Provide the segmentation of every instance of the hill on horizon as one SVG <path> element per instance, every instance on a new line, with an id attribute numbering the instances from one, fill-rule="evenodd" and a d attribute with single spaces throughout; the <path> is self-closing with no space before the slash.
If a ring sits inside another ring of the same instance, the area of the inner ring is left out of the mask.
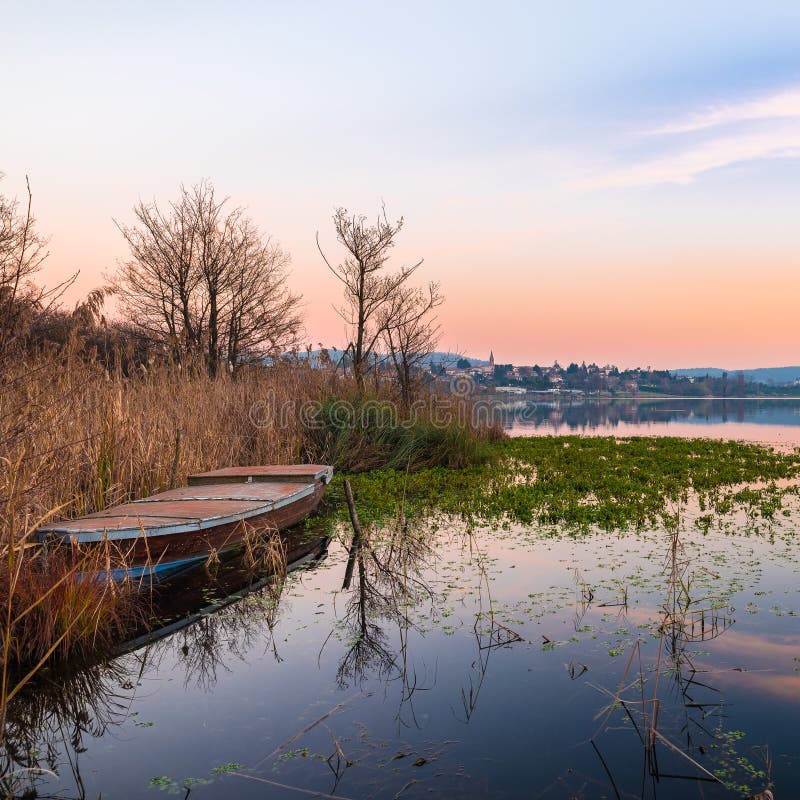
<path id="1" fill-rule="evenodd" d="M 674 375 L 701 378 L 706 376 L 713 377 L 721 377 L 725 371 L 730 378 L 735 378 L 740 371 L 744 374 L 745 380 L 760 383 L 781 385 L 800 380 L 800 366 L 785 366 L 781 367 L 758 368 L 738 370 L 724 370 L 720 368 L 713 367 L 674 369 L 668 370 Z"/>
<path id="2" fill-rule="evenodd" d="M 749 369 L 725 369 L 717 367 L 699 367 L 668 369 L 673 376 L 683 376 L 697 378 L 711 377 L 719 379 L 726 371 L 730 379 L 735 379 L 739 372 L 743 373 L 746 381 L 751 382 L 774 385 L 783 385 L 792 383 L 800 380 L 800 365 L 796 366 L 762 367 Z M 442 364 L 454 366 L 459 359 L 464 358 L 474 367 L 485 366 L 489 364 L 487 360 L 445 351 L 435 351 L 424 361 L 432 366 Z M 327 348 L 330 357 L 335 361 L 341 359 L 344 353 L 340 348 Z M 310 352 L 311 360 L 318 361 L 321 352 L 320 348 Z M 306 357 L 308 351 L 300 351 L 299 357 Z"/>
<path id="3" fill-rule="evenodd" d="M 462 358 L 466 358 L 472 366 L 484 366 L 489 364 L 489 361 L 462 355 L 455 353 L 440 351 L 435 351 L 424 361 L 431 365 L 437 365 L 442 363 L 455 365 L 458 360 Z M 333 347 L 326 348 L 331 359 L 336 361 L 342 358 L 344 351 L 338 348 Z M 321 353 L 321 349 L 315 349 L 310 351 L 310 356 L 313 361 L 317 361 Z M 308 352 L 302 349 L 298 354 L 299 358 L 304 358 L 308 356 Z"/>

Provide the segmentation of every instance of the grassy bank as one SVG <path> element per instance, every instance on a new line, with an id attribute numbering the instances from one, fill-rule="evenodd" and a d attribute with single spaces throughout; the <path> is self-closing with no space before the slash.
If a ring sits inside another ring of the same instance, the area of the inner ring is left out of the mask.
<path id="1" fill-rule="evenodd" d="M 452 515 L 476 522 L 516 522 L 581 530 L 595 525 L 609 530 L 672 522 L 677 508 L 693 495 L 698 498 L 707 521 L 715 513 L 726 513 L 737 507 L 767 518 L 780 512 L 785 494 L 797 492 L 795 486 L 778 486 L 774 481 L 790 481 L 800 476 L 800 453 L 783 453 L 751 443 L 672 438 L 629 438 L 531 437 L 497 441 L 489 446 L 491 456 L 487 461 L 455 471 L 435 467 L 407 474 L 401 470 L 370 472 L 350 477 L 361 515 L 369 521 L 391 519 L 402 505 L 406 515 L 421 517 L 435 512 Z M 334 485 L 332 502 L 341 490 Z M 744 484 L 766 484 L 752 488 Z"/>

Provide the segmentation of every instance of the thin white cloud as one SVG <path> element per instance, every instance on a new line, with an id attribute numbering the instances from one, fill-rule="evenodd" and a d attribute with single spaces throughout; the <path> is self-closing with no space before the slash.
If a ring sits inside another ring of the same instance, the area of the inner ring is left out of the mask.
<path id="1" fill-rule="evenodd" d="M 593 187 L 623 187 L 640 186 L 664 183 L 689 184 L 700 174 L 737 163 L 757 160 L 800 157 L 800 120 L 766 131 L 735 134 L 709 140 L 679 152 L 614 171 L 584 184 Z"/>
<path id="2" fill-rule="evenodd" d="M 770 119 L 800 118 L 800 89 L 794 88 L 754 99 L 713 107 L 694 115 L 683 121 L 671 123 L 647 132 L 652 135 L 686 133 L 699 131 L 723 125 Z"/>
<path id="3" fill-rule="evenodd" d="M 800 88 L 793 88 L 738 102 L 718 106 L 647 132 L 649 136 L 661 136 L 659 143 L 670 149 L 669 153 L 631 164 L 585 182 L 583 186 L 600 187 L 640 186 L 665 183 L 687 184 L 703 173 L 742 162 L 800 157 Z M 687 141 L 681 134 L 696 134 Z M 683 147 L 675 152 L 675 144 L 683 142 Z"/>

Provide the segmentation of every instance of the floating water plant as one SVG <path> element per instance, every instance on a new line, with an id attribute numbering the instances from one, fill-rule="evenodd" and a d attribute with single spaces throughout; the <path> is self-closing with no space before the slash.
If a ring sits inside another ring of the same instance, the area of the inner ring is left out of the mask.
<path id="1" fill-rule="evenodd" d="M 509 521 L 582 530 L 594 527 L 612 530 L 644 527 L 649 524 L 675 524 L 676 510 L 692 496 L 719 515 L 741 507 L 755 517 L 771 520 L 781 507 L 783 497 L 798 490 L 792 485 L 778 486 L 775 481 L 789 482 L 800 475 L 800 456 L 795 452 L 785 454 L 764 446 L 749 443 L 671 438 L 630 438 L 530 437 L 498 441 L 487 446 L 492 457 L 485 463 L 454 470 L 438 467 L 416 470 L 379 470 L 350 477 L 365 521 L 387 520 L 403 502 L 408 515 L 419 518 L 441 513 L 476 523 Z M 331 501 L 341 500 L 341 482 L 334 485 Z M 709 528 L 714 518 L 708 513 L 698 525 Z M 769 482 L 766 486 L 750 489 L 742 484 Z"/>

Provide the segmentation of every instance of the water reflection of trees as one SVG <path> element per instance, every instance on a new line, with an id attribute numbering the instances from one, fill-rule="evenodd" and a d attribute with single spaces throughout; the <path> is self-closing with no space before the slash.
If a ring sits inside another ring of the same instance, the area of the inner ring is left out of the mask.
<path id="1" fill-rule="evenodd" d="M 312 568 L 326 557 L 329 538 L 327 533 L 308 536 L 290 552 L 291 559 L 283 574 L 270 573 L 258 579 L 239 562 L 234 562 L 229 569 L 213 577 L 201 572 L 194 574 L 192 586 L 183 585 L 184 599 L 177 612 L 172 615 L 175 621 L 123 647 L 144 666 L 157 670 L 164 663 L 181 666 L 186 686 L 193 685 L 205 691 L 211 691 L 221 671 L 231 672 L 230 662 L 244 661 L 257 643 L 262 642 L 265 651 L 271 651 L 276 661 L 281 661 L 274 630 L 278 622 L 286 575 L 294 570 Z"/>
<path id="2" fill-rule="evenodd" d="M 198 616 L 196 620 L 167 637 L 159 640 L 133 653 L 129 657 L 149 670 L 158 671 L 164 664 L 183 675 L 184 686 L 192 685 L 206 692 L 212 691 L 222 671 L 230 674 L 232 661 L 244 662 L 256 643 L 263 640 L 265 650 L 270 650 L 277 661 L 281 661 L 274 633 L 278 619 L 283 582 L 277 580 L 256 591 L 249 593 L 239 601 L 216 611 L 212 608 Z"/>
<path id="3" fill-rule="evenodd" d="M 343 688 L 371 677 L 400 681 L 400 696 L 396 718 L 401 726 L 417 725 L 414 704 L 415 694 L 433 689 L 436 683 L 436 670 L 420 673 L 410 650 L 411 635 L 419 629 L 414 620 L 414 612 L 423 603 L 430 603 L 431 616 L 435 618 L 440 599 L 423 576 L 434 566 L 433 532 L 422 528 L 413 528 L 402 521 L 395 525 L 365 535 L 359 531 L 353 536 L 344 575 L 342 590 L 347 592 L 345 609 L 339 620 L 338 634 L 345 642 L 345 651 L 339 662 L 336 677 L 339 686 Z M 477 572 L 477 581 L 474 590 L 476 609 L 473 627 L 476 655 L 471 662 L 460 693 L 461 710 L 454 709 L 455 717 L 468 724 L 475 711 L 493 650 L 522 640 L 518 634 L 495 617 L 490 585 L 489 560 L 479 548 L 475 536 L 467 532 L 457 536 L 455 544 L 462 549 Z M 396 637 L 388 633 L 390 627 L 396 629 Z"/>
<path id="4" fill-rule="evenodd" d="M 85 750 L 84 739 L 101 737 L 109 728 L 121 723 L 126 717 L 135 692 L 137 674 L 129 671 L 127 663 L 113 662 L 107 665 L 74 665 L 57 669 L 46 669 L 20 692 L 9 705 L 2 747 L 0 751 L 0 793 L 5 797 L 44 797 L 33 787 L 44 776 L 57 774 L 64 769 L 69 769 L 77 797 L 86 797 L 79 759 Z"/>
<path id="5" fill-rule="evenodd" d="M 67 768 L 78 797 L 86 796 L 80 770 L 80 754 L 85 751 L 84 739 L 102 737 L 108 729 L 126 721 L 140 676 L 164 669 L 183 674 L 184 683 L 211 692 L 221 671 L 230 672 L 232 660 L 244 661 L 255 644 L 263 640 L 276 659 L 280 660 L 273 632 L 278 618 L 283 581 L 274 581 L 214 613 L 207 611 L 192 623 L 165 637 L 116 658 L 105 665 L 80 665 L 48 670 L 10 705 L 0 757 L 0 788 L 3 796 L 20 796 L 22 786 L 30 793 L 34 785 L 49 774 L 59 776 Z"/>
<path id="6" fill-rule="evenodd" d="M 340 660 L 336 676 L 337 683 L 342 687 L 361 682 L 371 673 L 382 679 L 393 674 L 403 681 L 403 697 L 410 699 L 417 687 L 416 675 L 408 660 L 408 636 L 414 625 L 410 611 L 424 600 L 434 601 L 434 593 L 421 577 L 422 567 L 428 565 L 432 556 L 432 550 L 427 532 L 400 521 L 397 525 L 378 531 L 354 534 L 349 551 L 342 588 L 347 594 L 345 609 L 339 623 L 340 633 L 346 643 L 345 653 Z M 399 647 L 395 653 L 385 627 L 390 625 L 397 626 L 399 633 Z"/>
<path id="7" fill-rule="evenodd" d="M 507 406 L 504 416 L 505 427 L 546 427 L 557 432 L 576 432 L 601 428 L 615 428 L 622 424 L 643 425 L 676 422 L 744 422 L 749 415 L 754 421 L 762 419 L 775 424 L 797 424 L 797 401 L 766 400 L 684 399 L 649 400 L 641 397 L 636 399 L 595 400 L 578 398 L 568 398 L 549 401 L 519 401 Z"/>

